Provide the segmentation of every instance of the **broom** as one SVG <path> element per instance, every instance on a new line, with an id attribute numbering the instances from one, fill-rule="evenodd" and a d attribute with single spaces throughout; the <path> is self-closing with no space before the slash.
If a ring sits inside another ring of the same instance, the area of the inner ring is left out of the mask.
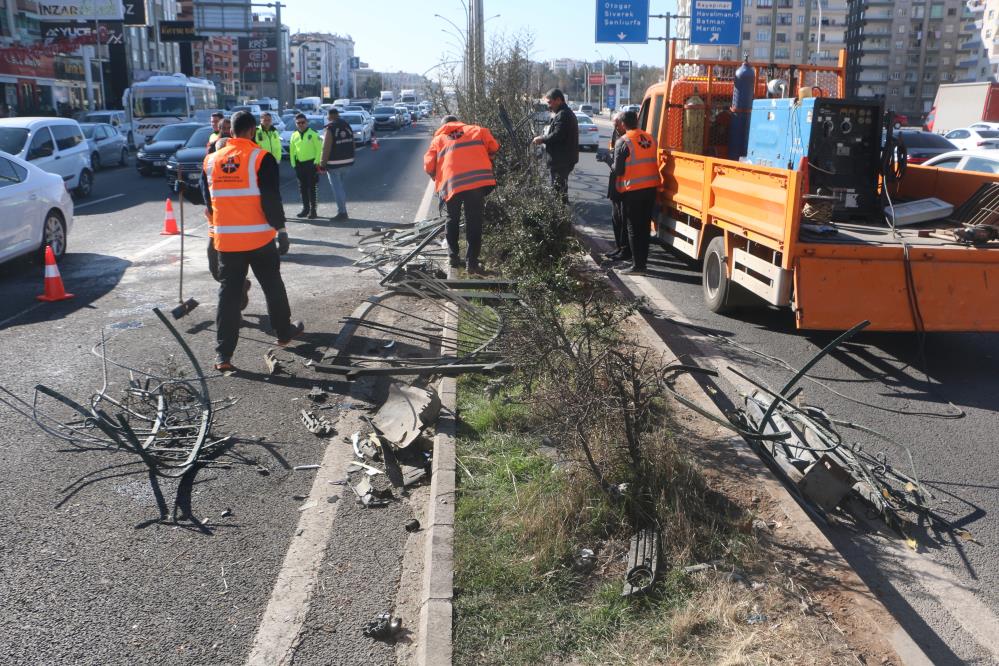
<path id="1" fill-rule="evenodd" d="M 194 298 L 184 299 L 183 294 L 184 257 L 185 235 L 185 223 L 183 202 L 186 183 L 183 179 L 182 167 L 178 161 L 178 170 L 177 177 L 179 201 L 180 235 L 180 261 L 179 290 L 178 297 L 179 305 L 170 310 L 174 319 L 179 319 L 185 316 L 196 308 L 200 304 Z"/>

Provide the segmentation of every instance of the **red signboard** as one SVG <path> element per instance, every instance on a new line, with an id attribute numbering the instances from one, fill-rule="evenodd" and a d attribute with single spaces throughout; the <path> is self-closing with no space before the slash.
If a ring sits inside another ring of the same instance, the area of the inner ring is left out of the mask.
<path id="1" fill-rule="evenodd" d="M 240 69 L 242 73 L 242 78 L 247 82 L 255 82 L 259 81 L 272 82 L 276 81 L 277 76 L 277 53 L 275 49 L 240 49 Z"/>
<path id="2" fill-rule="evenodd" d="M 604 74 L 590 74 L 588 79 L 590 85 L 602 85 L 605 81 Z"/>
<path id="3" fill-rule="evenodd" d="M 34 53 L 22 48 L 11 48 L 7 49 L 0 49 L 0 73 L 11 75 L 47 78 L 55 78 L 54 58 L 50 55 L 39 53 Z"/>

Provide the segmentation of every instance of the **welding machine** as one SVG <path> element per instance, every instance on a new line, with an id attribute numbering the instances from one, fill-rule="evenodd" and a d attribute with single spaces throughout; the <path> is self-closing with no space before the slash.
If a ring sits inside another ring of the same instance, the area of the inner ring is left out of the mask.
<path id="1" fill-rule="evenodd" d="M 848 100 L 820 97 L 810 97 L 799 100 L 792 98 L 754 99 L 750 123 L 748 152 L 745 161 L 754 164 L 796 170 L 801 167 L 803 157 L 808 157 L 807 194 L 824 194 L 835 198 L 832 219 L 839 220 L 867 216 L 878 211 L 878 174 L 881 150 L 881 102 L 876 100 Z"/>

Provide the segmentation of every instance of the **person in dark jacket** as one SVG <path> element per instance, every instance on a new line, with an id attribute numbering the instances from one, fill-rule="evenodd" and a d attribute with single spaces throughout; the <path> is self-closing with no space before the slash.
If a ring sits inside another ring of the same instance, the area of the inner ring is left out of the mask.
<path id="1" fill-rule="evenodd" d="M 607 197 L 610 201 L 612 206 L 612 227 L 614 232 L 615 250 L 605 255 L 607 259 L 618 261 L 630 261 L 632 256 L 628 238 L 628 226 L 625 217 L 622 195 L 616 190 L 617 178 L 613 171 L 609 175 Z M 614 129 L 610 141 L 610 152 L 606 157 L 607 166 L 613 166 L 613 153 L 619 138 L 625 134 L 626 130 L 622 122 L 622 113 L 617 113 L 613 118 Z M 602 156 L 598 155 L 598 160 Z"/>
<path id="2" fill-rule="evenodd" d="M 575 114 L 568 106 L 562 91 L 556 88 L 549 91 L 546 96 L 549 109 L 553 115 L 545 135 L 534 137 L 533 144 L 544 145 L 547 153 L 548 163 L 553 188 L 561 195 L 563 202 L 568 203 L 568 177 L 579 159 L 579 148 L 578 123 Z"/>
<path id="3" fill-rule="evenodd" d="M 355 153 L 353 131 L 350 125 L 339 117 L 339 111 L 335 108 L 331 108 L 328 112 L 328 122 L 325 129 L 319 166 L 320 172 L 325 172 L 334 194 L 338 209 L 337 215 L 332 220 L 345 220 L 349 219 L 346 206 L 346 197 L 343 182 L 343 178 L 348 169 L 354 162 Z"/>

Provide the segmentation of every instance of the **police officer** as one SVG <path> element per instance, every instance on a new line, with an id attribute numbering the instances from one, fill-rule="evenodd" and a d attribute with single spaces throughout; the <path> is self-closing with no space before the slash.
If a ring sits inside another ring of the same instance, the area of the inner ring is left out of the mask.
<path id="1" fill-rule="evenodd" d="M 271 154 L 280 166 L 282 154 L 282 148 L 280 135 L 273 123 L 272 117 L 269 112 L 265 111 L 261 113 L 261 125 L 256 129 L 255 139 L 256 143 L 262 148 Z"/>
<path id="2" fill-rule="evenodd" d="M 232 118 L 233 137 L 219 150 L 206 156 L 202 178 L 202 192 L 214 232 L 214 244 L 218 254 L 219 303 L 216 320 L 217 335 L 215 368 L 222 372 L 236 370 L 230 362 L 238 341 L 241 320 L 240 303 L 248 269 L 252 269 L 265 296 L 270 323 L 277 336 L 277 344 L 283 347 L 305 330 L 302 321 L 292 322 L 289 303 L 280 271 L 280 254 L 285 254 L 289 247 L 281 198 L 278 167 L 274 157 L 254 143 L 256 122 L 252 114 L 240 110 Z"/>
<path id="3" fill-rule="evenodd" d="M 616 190 L 620 194 L 624 214 L 628 227 L 628 240 L 632 255 L 633 264 L 622 272 L 626 274 L 645 274 L 649 248 L 651 223 L 657 189 L 661 182 L 658 168 L 656 140 L 648 133 L 638 128 L 638 114 L 632 110 L 622 113 L 620 120 L 625 132 L 616 142 L 611 170 L 616 179 Z"/>
<path id="4" fill-rule="evenodd" d="M 461 267 L 459 252 L 459 228 L 462 208 L 464 208 L 467 247 L 466 268 L 471 273 L 481 272 L 478 259 L 481 245 L 482 219 L 485 198 L 496 184 L 492 168 L 492 159 L 501 146 L 487 128 L 461 123 L 456 116 L 448 115 L 443 118 L 441 127 L 436 131 L 429 148 L 424 157 L 425 172 L 435 179 L 435 188 L 439 196 L 446 201 L 447 215 L 446 231 L 451 267 Z"/>
<path id="5" fill-rule="evenodd" d="M 320 166 L 320 171 L 325 172 L 334 194 L 338 209 L 337 215 L 332 218 L 335 222 L 349 219 L 346 206 L 346 196 L 343 183 L 343 176 L 354 162 L 355 153 L 353 131 L 349 123 L 339 117 L 339 112 L 335 107 L 328 110 L 328 121 L 324 133 Z"/>
<path id="6" fill-rule="evenodd" d="M 289 153 L 291 166 L 295 169 L 303 205 L 303 209 L 298 213 L 296 217 L 313 219 L 317 219 L 317 199 L 318 177 L 317 165 L 322 153 L 322 141 L 317 132 L 309 127 L 308 120 L 304 114 L 300 113 L 295 118 L 296 128 L 291 135 Z"/>

